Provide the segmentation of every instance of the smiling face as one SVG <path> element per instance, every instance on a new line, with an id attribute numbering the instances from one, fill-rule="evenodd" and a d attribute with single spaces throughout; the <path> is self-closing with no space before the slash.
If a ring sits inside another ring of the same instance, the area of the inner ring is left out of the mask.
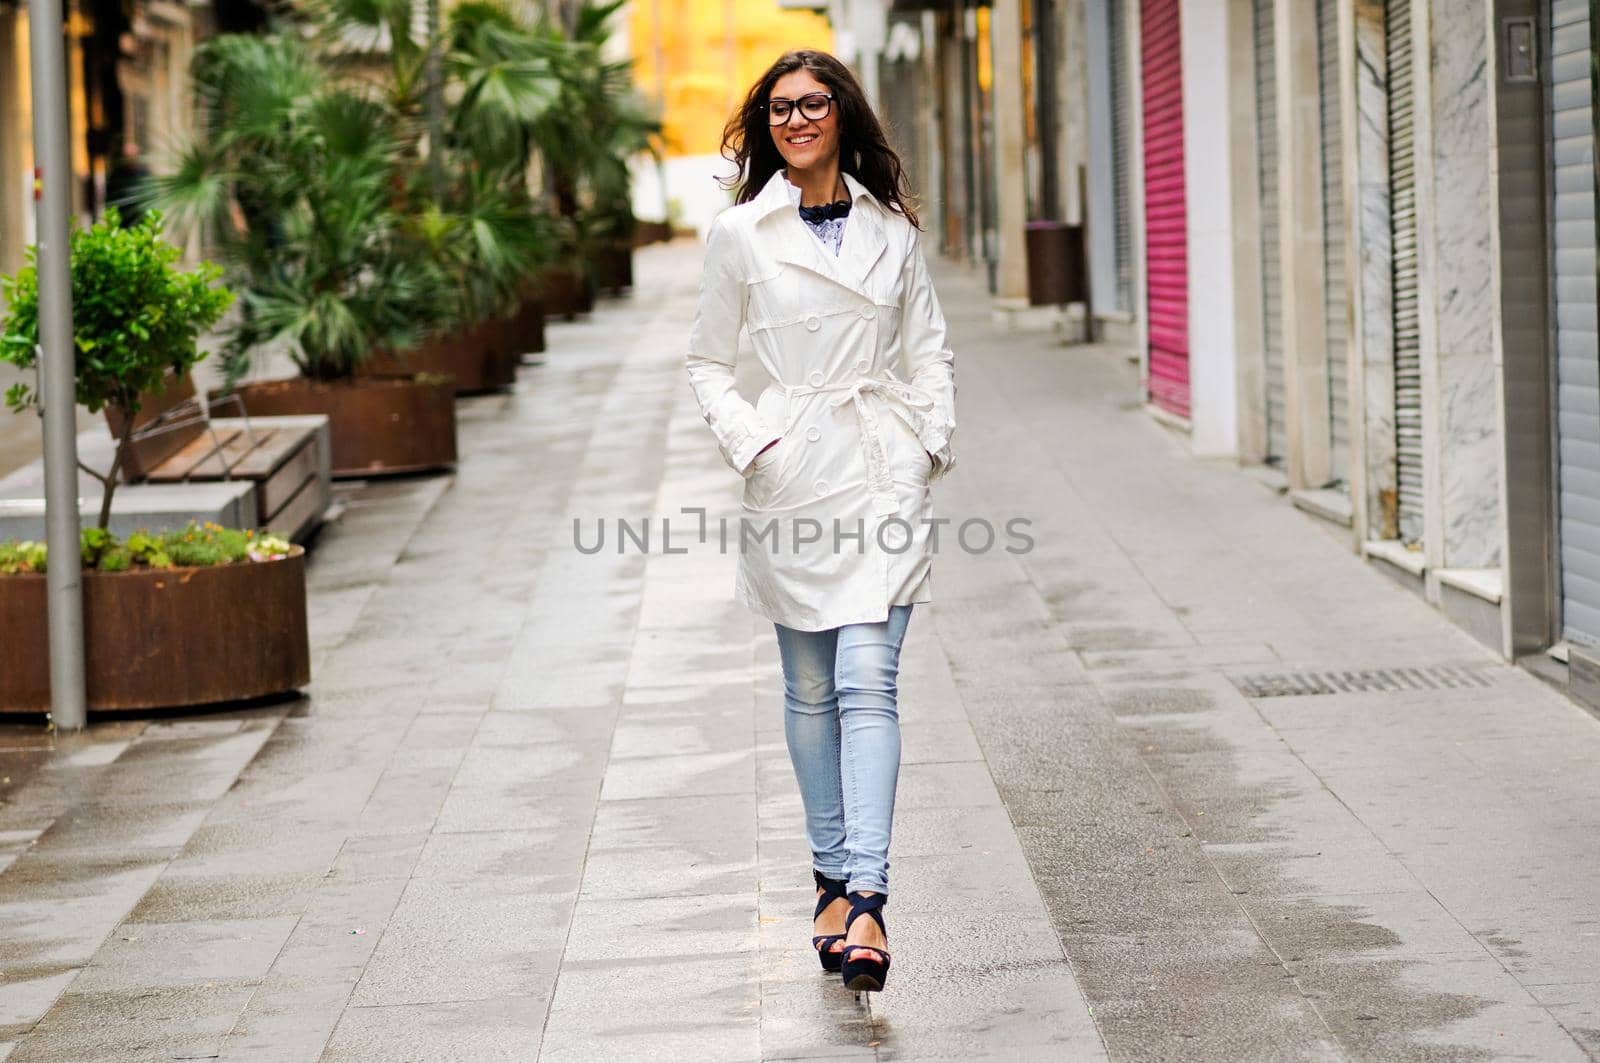
<path id="1" fill-rule="evenodd" d="M 794 171 L 806 171 L 832 162 L 838 158 L 840 144 L 837 99 L 828 114 L 818 121 L 805 118 L 798 106 L 792 109 L 786 124 L 769 128 L 774 144 L 788 166 Z M 779 98 L 797 101 L 812 93 L 831 93 L 831 89 L 804 68 L 783 75 L 773 85 L 768 99 Z"/>

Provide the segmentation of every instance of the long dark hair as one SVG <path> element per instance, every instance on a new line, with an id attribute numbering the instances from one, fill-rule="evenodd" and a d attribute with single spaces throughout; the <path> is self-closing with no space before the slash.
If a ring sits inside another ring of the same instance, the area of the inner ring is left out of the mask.
<path id="1" fill-rule="evenodd" d="M 846 65 L 827 52 L 800 50 L 786 52 L 760 77 L 724 128 L 721 154 L 739 168 L 735 175 L 723 181 L 725 187 L 736 188 L 736 204 L 752 200 L 774 174 L 786 165 L 772 139 L 765 105 L 778 78 L 804 68 L 834 93 L 834 111 L 838 119 L 841 170 L 850 173 L 885 206 L 902 214 L 915 228 L 921 228 L 913 203 L 914 198 L 901 160 L 890 144 L 858 81 Z"/>

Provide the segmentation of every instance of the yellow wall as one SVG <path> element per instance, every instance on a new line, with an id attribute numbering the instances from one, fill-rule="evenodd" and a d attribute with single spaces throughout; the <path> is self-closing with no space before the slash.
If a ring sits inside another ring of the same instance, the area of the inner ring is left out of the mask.
<path id="1" fill-rule="evenodd" d="M 754 81 L 784 51 L 796 48 L 832 49 L 832 29 L 823 15 L 805 11 L 783 11 L 771 0 L 633 0 L 629 30 L 637 83 L 647 98 L 662 100 L 666 153 L 669 157 L 717 154 L 725 121 Z"/>

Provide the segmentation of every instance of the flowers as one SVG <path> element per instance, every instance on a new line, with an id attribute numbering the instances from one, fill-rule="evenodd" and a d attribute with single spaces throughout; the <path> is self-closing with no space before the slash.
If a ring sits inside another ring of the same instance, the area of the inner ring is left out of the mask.
<path id="1" fill-rule="evenodd" d="M 274 560 L 287 556 L 292 548 L 289 541 L 280 536 L 272 535 L 265 535 L 255 541 L 247 552 L 247 556 L 253 561 L 263 561 Z"/>

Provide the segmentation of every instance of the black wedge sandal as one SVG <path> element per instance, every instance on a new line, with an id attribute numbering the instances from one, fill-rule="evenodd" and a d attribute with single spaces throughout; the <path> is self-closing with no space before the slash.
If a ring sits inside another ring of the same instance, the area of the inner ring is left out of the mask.
<path id="1" fill-rule="evenodd" d="M 813 868 L 815 884 L 824 891 L 817 900 L 814 912 L 814 921 L 835 900 L 847 897 L 845 880 L 828 877 Z M 814 948 L 818 951 L 823 971 L 837 972 L 841 969 L 843 950 L 837 951 L 832 950 L 833 943 L 845 939 L 845 933 L 844 934 L 814 935 L 812 939 Z"/>
<path id="2" fill-rule="evenodd" d="M 845 988 L 856 991 L 878 991 L 884 987 L 891 958 L 888 951 L 870 946 L 847 944 L 842 951 L 841 973 Z M 846 919 L 846 937 L 850 926 L 856 918 L 869 913 L 887 937 L 886 928 L 881 910 L 886 902 L 887 894 L 875 893 L 870 896 L 855 891 L 847 893 L 852 907 Z M 865 953 L 869 955 L 857 957 L 856 953 Z"/>

